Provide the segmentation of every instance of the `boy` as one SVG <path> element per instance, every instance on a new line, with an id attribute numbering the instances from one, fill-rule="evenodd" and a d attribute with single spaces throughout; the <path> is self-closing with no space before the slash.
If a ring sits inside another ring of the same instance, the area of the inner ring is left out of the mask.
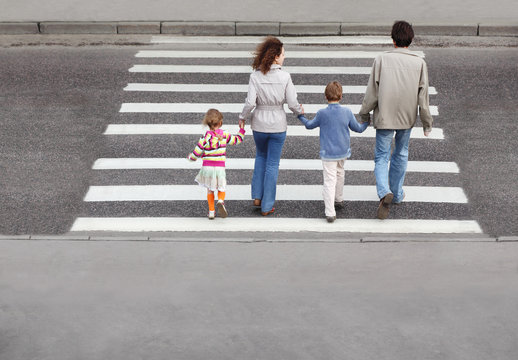
<path id="1" fill-rule="evenodd" d="M 319 110 L 313 120 L 309 120 L 302 115 L 298 116 L 299 120 L 309 129 L 320 127 L 320 154 L 323 164 L 323 195 L 325 206 L 325 215 L 328 222 L 333 222 L 336 218 L 335 206 L 339 208 L 343 207 L 344 167 L 345 160 L 351 156 L 349 128 L 354 131 L 360 133 L 364 131 L 368 126 L 369 122 L 359 124 L 350 109 L 346 107 L 342 107 L 339 102 L 342 98 L 342 87 L 339 82 L 335 81 L 328 83 L 325 90 L 325 95 L 329 105 L 324 109 Z"/>

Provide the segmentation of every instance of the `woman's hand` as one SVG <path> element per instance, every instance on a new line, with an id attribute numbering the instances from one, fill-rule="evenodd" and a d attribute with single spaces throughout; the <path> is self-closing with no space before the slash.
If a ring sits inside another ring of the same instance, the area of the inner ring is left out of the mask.
<path id="1" fill-rule="evenodd" d="M 243 119 L 239 119 L 239 128 L 243 129 L 245 126 L 245 120 Z"/>

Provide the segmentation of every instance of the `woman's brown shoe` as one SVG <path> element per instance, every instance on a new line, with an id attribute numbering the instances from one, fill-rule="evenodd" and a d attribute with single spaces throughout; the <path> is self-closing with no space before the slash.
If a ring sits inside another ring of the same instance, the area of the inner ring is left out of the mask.
<path id="1" fill-rule="evenodd" d="M 253 202 L 253 206 L 256 207 L 260 207 L 261 205 L 261 199 L 254 199 Z"/>
<path id="2" fill-rule="evenodd" d="M 272 208 L 270 211 L 266 212 L 261 212 L 262 217 L 263 216 L 267 216 L 273 213 L 274 213 L 275 209 L 276 208 Z"/>

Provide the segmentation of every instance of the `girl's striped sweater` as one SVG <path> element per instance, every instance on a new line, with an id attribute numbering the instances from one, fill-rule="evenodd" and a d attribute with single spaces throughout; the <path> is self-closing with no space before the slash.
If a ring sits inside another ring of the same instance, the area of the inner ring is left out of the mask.
<path id="1" fill-rule="evenodd" d="M 200 138 L 193 152 L 189 154 L 188 159 L 192 161 L 195 161 L 199 158 L 203 159 L 203 166 L 209 166 L 224 167 L 226 158 L 226 149 L 227 145 L 236 145 L 242 142 L 244 139 L 245 129 L 240 129 L 238 135 L 231 135 L 228 131 L 224 131 L 220 129 L 216 130 L 210 130 L 206 132 L 204 137 Z"/>

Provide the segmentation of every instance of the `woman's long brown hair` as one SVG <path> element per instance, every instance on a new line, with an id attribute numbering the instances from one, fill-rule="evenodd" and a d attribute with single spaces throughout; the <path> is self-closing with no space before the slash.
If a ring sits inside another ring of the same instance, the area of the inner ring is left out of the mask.
<path id="1" fill-rule="evenodd" d="M 265 75 L 270 69 L 275 60 L 275 56 L 276 57 L 282 54 L 283 43 L 277 38 L 272 36 L 268 36 L 262 43 L 258 45 L 254 54 L 255 56 L 252 66 L 254 70 L 260 70 Z"/>

